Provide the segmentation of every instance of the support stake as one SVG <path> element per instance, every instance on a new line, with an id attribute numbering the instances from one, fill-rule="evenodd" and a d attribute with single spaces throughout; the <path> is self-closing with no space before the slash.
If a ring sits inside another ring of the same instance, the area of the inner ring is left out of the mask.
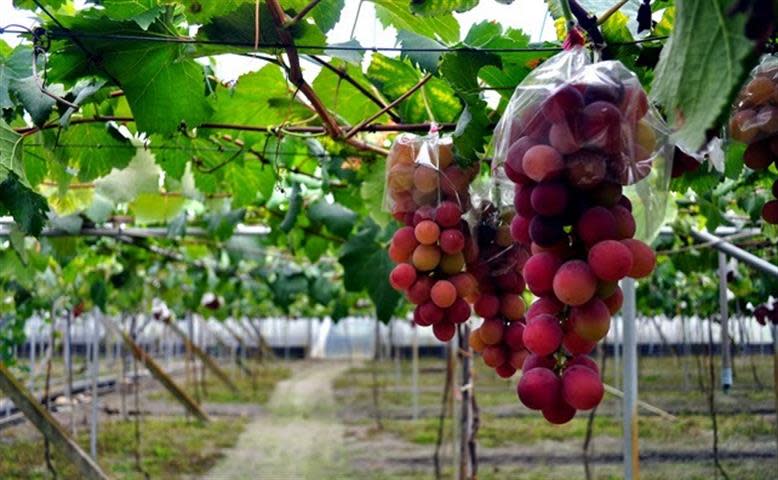
<path id="1" fill-rule="evenodd" d="M 624 480 L 640 480 L 639 470 L 638 418 L 637 403 L 638 396 L 637 357 L 637 336 L 635 280 L 628 278 L 623 281 L 624 302 L 622 311 L 623 325 L 623 387 L 624 391 L 623 408 Z"/>

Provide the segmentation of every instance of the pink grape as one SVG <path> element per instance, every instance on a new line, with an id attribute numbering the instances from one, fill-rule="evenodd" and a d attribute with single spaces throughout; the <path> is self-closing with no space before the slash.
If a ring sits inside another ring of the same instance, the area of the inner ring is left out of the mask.
<path id="1" fill-rule="evenodd" d="M 469 304 L 462 298 L 457 298 L 452 305 L 445 310 L 445 317 L 452 323 L 457 324 L 466 322 L 471 317 L 471 310 Z"/>
<path id="2" fill-rule="evenodd" d="M 600 184 L 605 179 L 607 172 L 607 162 L 605 157 L 600 153 L 589 150 L 580 150 L 566 157 L 566 177 L 569 183 L 574 186 L 583 189 L 590 189 Z"/>
<path id="3" fill-rule="evenodd" d="M 556 361 L 553 356 L 542 356 L 532 353 L 530 353 L 525 360 L 522 369 L 524 373 L 535 368 L 545 368 L 550 370 L 554 369 L 556 365 Z"/>
<path id="4" fill-rule="evenodd" d="M 613 214 L 607 209 L 603 207 L 594 207 L 586 210 L 580 217 L 576 224 L 576 232 L 586 245 L 593 245 L 604 240 L 613 240 L 617 239 L 618 235 L 616 220 Z"/>
<path id="5" fill-rule="evenodd" d="M 562 263 L 558 257 L 550 253 L 540 253 L 529 258 L 525 264 L 523 271 L 523 276 L 526 283 L 531 292 L 538 296 L 547 295 L 553 291 L 553 282 L 554 276 Z"/>
<path id="6" fill-rule="evenodd" d="M 596 342 L 594 342 L 584 339 L 573 331 L 568 331 L 563 338 L 562 345 L 570 354 L 579 355 L 587 354 L 594 350 L 596 346 Z"/>
<path id="7" fill-rule="evenodd" d="M 438 225 L 445 228 L 453 227 L 459 224 L 462 213 L 458 205 L 449 201 L 442 202 L 435 210 L 434 218 Z"/>
<path id="8" fill-rule="evenodd" d="M 530 201 L 535 212 L 541 215 L 549 216 L 560 215 L 565 211 L 568 201 L 568 190 L 563 184 L 555 182 L 546 182 L 536 185 L 531 194 Z"/>
<path id="9" fill-rule="evenodd" d="M 439 307 L 432 302 L 427 302 L 417 307 L 419 313 L 419 317 L 423 320 L 426 325 L 433 325 L 439 322 L 443 319 L 444 315 L 444 310 Z"/>
<path id="10" fill-rule="evenodd" d="M 568 404 L 562 399 L 558 399 L 555 403 L 542 409 L 542 413 L 545 419 L 550 423 L 557 425 L 561 425 L 567 423 L 575 417 L 577 410 Z"/>
<path id="11" fill-rule="evenodd" d="M 556 315 L 561 312 L 564 306 L 559 301 L 552 297 L 540 297 L 532 303 L 526 314 L 526 319 L 528 320 L 540 314 L 544 314 Z"/>
<path id="12" fill-rule="evenodd" d="M 656 264 L 656 256 L 654 251 L 648 245 L 641 241 L 636 239 L 626 239 L 621 242 L 629 248 L 633 255 L 633 265 L 628 275 L 629 276 L 636 279 L 645 278 L 651 274 Z"/>
<path id="13" fill-rule="evenodd" d="M 614 240 L 604 240 L 594 245 L 589 251 L 588 256 L 588 262 L 592 270 L 597 277 L 603 280 L 611 282 L 615 282 L 627 276 L 631 272 L 633 261 L 632 251 L 623 244 Z"/>
<path id="14" fill-rule="evenodd" d="M 599 375 L 600 371 L 596 362 L 588 356 L 584 354 L 580 354 L 582 355 L 577 355 L 569 359 L 566 363 L 567 368 L 577 365 L 581 365 L 582 366 L 590 369 Z"/>
<path id="15" fill-rule="evenodd" d="M 549 139 L 550 145 L 563 155 L 568 155 L 580 150 L 580 145 L 575 134 L 567 122 L 563 122 L 558 123 L 554 123 L 549 130 Z"/>
<path id="16" fill-rule="evenodd" d="M 514 351 L 520 350 L 524 348 L 523 340 L 522 338 L 524 329 L 524 325 L 519 322 L 512 322 L 504 329 L 502 342 Z"/>
<path id="17" fill-rule="evenodd" d="M 529 137 L 522 137 L 511 145 L 507 153 L 504 167 L 506 175 L 512 181 L 519 184 L 526 183 L 530 180 L 524 173 L 522 165 L 523 158 L 527 150 L 533 146 L 538 145 L 536 141 Z"/>
<path id="18" fill-rule="evenodd" d="M 590 369 L 579 365 L 575 365 L 566 369 L 562 375 L 562 395 L 565 401 L 574 408 L 581 410 L 589 410 L 600 404 L 604 394 L 604 386 L 598 374 Z"/>
<path id="19" fill-rule="evenodd" d="M 505 352 L 500 345 L 487 345 L 484 349 L 482 355 L 485 363 L 490 367 L 495 368 L 505 363 L 507 359 Z"/>
<path id="20" fill-rule="evenodd" d="M 474 305 L 475 312 L 480 316 L 484 318 L 490 318 L 495 316 L 498 314 L 500 307 L 500 301 L 497 296 L 489 294 L 482 294 L 478 299 Z"/>
<path id="21" fill-rule="evenodd" d="M 510 226 L 512 238 L 517 242 L 523 245 L 528 245 L 532 242 L 529 233 L 529 225 L 531 220 L 521 215 L 515 215 Z"/>
<path id="22" fill-rule="evenodd" d="M 556 317 L 546 314 L 542 314 L 531 319 L 524 329 L 522 339 L 524 344 L 529 351 L 539 355 L 548 355 L 554 352 L 558 349 L 562 342 L 563 332 Z"/>
<path id="23" fill-rule="evenodd" d="M 550 180 L 559 176 L 564 169 L 564 162 L 562 157 L 559 152 L 552 147 L 545 145 L 536 145 L 527 150 L 522 161 L 522 166 L 525 174 L 531 179 L 538 182 L 546 180 Z"/>
<path id="24" fill-rule="evenodd" d="M 446 321 L 442 321 L 433 325 L 433 334 L 439 341 L 443 342 L 447 342 L 453 338 L 456 330 L 455 324 Z"/>
<path id="25" fill-rule="evenodd" d="M 451 228 L 443 231 L 440 235 L 440 246 L 442 251 L 447 254 L 455 254 L 460 252 L 464 249 L 465 243 L 465 238 L 460 230 Z"/>
<path id="26" fill-rule="evenodd" d="M 610 210 L 613 215 L 616 222 L 617 239 L 623 239 L 632 238 L 636 232 L 636 224 L 631 212 L 624 207 L 619 205 L 617 205 Z"/>
<path id="27" fill-rule="evenodd" d="M 520 400 L 527 408 L 538 410 L 554 405 L 561 392 L 562 385 L 560 380 L 554 372 L 546 368 L 537 367 L 524 372 L 517 386 L 517 393 Z"/>
<path id="28" fill-rule="evenodd" d="M 577 114 L 580 110 L 584 108 L 584 99 L 580 92 L 574 87 L 569 85 L 564 85 L 557 90 L 543 103 L 542 108 L 543 113 L 549 122 L 559 122 Z"/>
<path id="29" fill-rule="evenodd" d="M 583 305 L 576 306 L 571 309 L 569 320 L 573 330 L 581 339 L 593 342 L 597 342 L 606 336 L 610 326 L 610 312 L 606 304 L 600 298 L 593 298 Z"/>
<path id="30" fill-rule="evenodd" d="M 446 280 L 439 280 L 434 283 L 430 292 L 430 296 L 435 305 L 441 308 L 447 308 L 454 304 L 457 297 L 457 292 L 455 286 L 450 282 Z"/>
<path id="31" fill-rule="evenodd" d="M 401 263 L 392 270 L 390 274 L 390 283 L 395 290 L 404 291 L 412 286 L 416 279 L 416 271 L 414 267 L 406 263 Z"/>
<path id="32" fill-rule="evenodd" d="M 589 301 L 594 295 L 597 285 L 597 279 L 589 266 L 586 262 L 579 260 L 571 260 L 566 262 L 559 268 L 554 276 L 553 283 L 553 291 L 557 298 L 565 304 L 574 306 L 581 305 Z"/>
<path id="33" fill-rule="evenodd" d="M 488 345 L 494 345 L 499 343 L 503 338 L 505 327 L 502 320 L 494 318 L 487 318 L 483 323 L 479 329 L 481 340 Z"/>

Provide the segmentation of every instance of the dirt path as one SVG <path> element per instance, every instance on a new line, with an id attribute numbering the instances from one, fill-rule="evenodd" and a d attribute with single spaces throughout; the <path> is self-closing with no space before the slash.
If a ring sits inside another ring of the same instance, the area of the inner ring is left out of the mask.
<path id="1" fill-rule="evenodd" d="M 347 467 L 343 438 L 344 428 L 337 418 L 332 387 L 332 381 L 350 366 L 347 362 L 319 362 L 294 365 L 293 377 L 278 384 L 268 405 L 268 412 L 257 417 L 248 425 L 234 448 L 226 452 L 226 456 L 203 478 L 212 480 L 235 479 L 282 479 L 286 480 L 309 479 L 326 480 L 344 478 Z"/>

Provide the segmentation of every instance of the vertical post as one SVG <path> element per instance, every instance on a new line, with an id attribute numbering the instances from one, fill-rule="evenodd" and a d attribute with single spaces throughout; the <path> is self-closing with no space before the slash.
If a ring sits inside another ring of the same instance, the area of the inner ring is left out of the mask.
<path id="1" fill-rule="evenodd" d="M 417 420 L 419 415 L 419 387 L 418 383 L 419 363 L 418 329 L 415 323 L 412 326 L 412 390 L 413 420 Z"/>
<path id="2" fill-rule="evenodd" d="M 471 396 L 473 392 L 470 349 L 468 340 L 470 331 L 469 325 L 465 323 L 459 333 L 459 353 L 461 360 L 462 371 L 461 398 L 462 403 L 461 408 L 459 449 L 459 480 L 465 480 L 470 479 L 473 467 L 471 460 L 470 447 L 470 441 L 473 431 L 473 413 Z"/>
<path id="3" fill-rule="evenodd" d="M 31 331 L 30 339 L 28 339 L 29 349 L 30 373 L 28 388 L 33 395 L 35 395 L 35 386 L 36 360 L 37 336 L 35 332 Z"/>
<path id="4" fill-rule="evenodd" d="M 72 388 L 73 379 L 72 366 L 71 324 L 72 318 L 72 309 L 67 309 L 65 320 L 65 330 L 63 336 L 63 349 L 65 373 L 66 377 L 65 382 L 65 391 L 70 410 L 69 415 L 69 428 L 72 435 L 75 436 L 75 405 L 73 401 Z"/>
<path id="5" fill-rule="evenodd" d="M 722 361 L 721 382 L 724 393 L 728 393 L 732 385 L 732 369 L 729 330 L 728 300 L 727 297 L 727 258 L 726 254 L 718 251 L 719 296 L 720 316 Z"/>
<path id="6" fill-rule="evenodd" d="M 624 393 L 623 404 L 623 434 L 624 456 L 624 480 L 639 480 L 639 475 L 638 414 L 637 409 L 638 388 L 637 367 L 637 334 L 636 311 L 636 294 L 635 283 L 633 279 L 628 278 L 623 281 L 624 303 L 622 311 L 623 325 L 623 389 Z"/>
<path id="7" fill-rule="evenodd" d="M 621 346 L 621 331 L 620 324 L 623 324 L 623 310 L 621 316 L 613 319 L 613 343 L 614 371 L 614 386 L 618 388 L 620 385 L 620 374 L 621 370 L 620 366 L 621 360 L 620 361 L 621 354 L 620 350 Z"/>
<path id="8" fill-rule="evenodd" d="M 90 454 L 93 459 L 97 460 L 98 408 L 98 386 L 99 364 L 99 326 L 101 311 L 96 308 L 93 313 L 92 320 L 92 346 L 91 379 L 91 397 L 92 395 L 90 426 Z"/>
<path id="9" fill-rule="evenodd" d="M 773 344 L 773 365 L 774 387 L 774 397 L 776 412 L 776 426 L 775 430 L 776 436 L 776 448 L 778 448 L 778 324 L 773 323 L 771 326 L 772 330 Z"/>

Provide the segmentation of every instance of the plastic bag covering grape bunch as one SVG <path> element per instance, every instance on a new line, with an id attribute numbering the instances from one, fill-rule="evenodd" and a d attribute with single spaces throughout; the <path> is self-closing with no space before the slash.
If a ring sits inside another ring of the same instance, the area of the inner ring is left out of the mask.
<path id="1" fill-rule="evenodd" d="M 667 207 L 671 168 L 672 148 L 668 143 L 668 128 L 660 116 L 651 106 L 637 76 L 618 61 L 591 62 L 583 48 L 577 47 L 553 56 L 530 73 L 517 87 L 496 129 L 493 139 L 493 155 L 492 172 L 503 196 L 513 197 L 513 187 L 545 178 L 563 178 L 576 189 L 586 192 L 599 192 L 603 195 L 622 189 L 632 202 L 637 226 L 635 237 L 648 243 L 654 239 L 663 223 Z M 546 147 L 535 150 L 534 161 L 525 162 L 524 153 L 538 145 Z"/>
<path id="2" fill-rule="evenodd" d="M 752 71 L 748 81 L 742 89 L 733 106 L 733 114 L 730 120 L 730 135 L 734 139 L 747 144 L 754 144 L 778 137 L 778 57 L 771 55 L 765 55 L 759 65 Z M 778 144 L 775 149 L 778 153 Z"/>
<path id="3" fill-rule="evenodd" d="M 442 137 L 435 131 L 426 136 L 420 136 L 409 134 L 403 134 L 397 137 L 390 150 L 386 168 L 386 186 L 384 194 L 384 208 L 392 213 L 395 219 L 407 225 L 412 224 L 413 213 L 420 209 L 433 208 L 445 201 L 450 201 L 458 205 L 463 213 L 470 209 L 469 186 L 478 171 L 478 165 L 463 169 L 454 162 L 453 143 L 451 137 Z"/>

